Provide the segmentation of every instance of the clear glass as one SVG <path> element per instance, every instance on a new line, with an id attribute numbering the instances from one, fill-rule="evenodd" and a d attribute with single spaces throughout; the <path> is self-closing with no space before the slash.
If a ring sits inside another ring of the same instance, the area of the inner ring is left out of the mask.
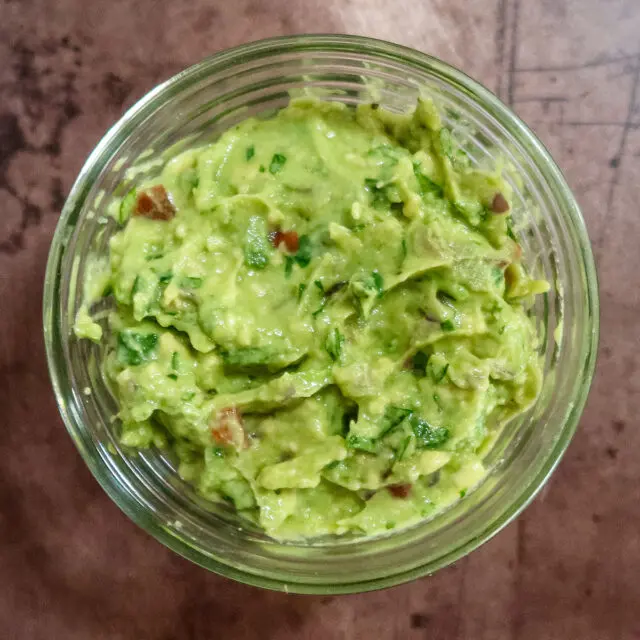
<path id="1" fill-rule="evenodd" d="M 243 582 L 267 588 L 306 593 L 347 593 L 386 587 L 434 572 L 479 546 L 506 525 L 532 500 L 560 459 L 577 426 L 594 371 L 598 334 L 598 303 L 596 274 L 589 241 L 579 209 L 555 162 L 530 130 L 488 90 L 439 60 L 393 44 L 351 36 L 295 36 L 252 43 L 212 56 L 157 87 L 131 108 L 106 135 L 87 160 L 64 207 L 50 250 L 44 297 L 44 330 L 50 373 L 62 417 L 81 454 L 100 484 L 127 515 L 167 546 L 204 567 Z M 213 140 L 224 130 L 250 115 L 267 115 L 286 105 L 292 92 L 310 91 L 350 105 L 373 100 L 397 112 L 414 108 L 418 93 L 426 88 L 444 109 L 446 123 L 465 141 L 465 149 L 473 161 L 501 157 L 507 159 L 515 195 L 513 213 L 528 266 L 551 283 L 551 290 L 532 309 L 541 332 L 545 379 L 543 391 L 533 410 L 507 426 L 486 457 L 490 472 L 482 484 L 442 514 L 417 526 L 376 539 L 337 538 L 306 543 L 278 543 L 237 519 L 230 510 L 203 502 L 176 474 L 173 461 L 160 451 L 126 451 L 117 441 L 116 404 L 100 371 L 101 347 L 72 337 L 72 324 L 82 296 L 82 281 L 89 253 L 105 254 L 116 223 L 104 217 L 110 194 L 121 188 L 126 169 L 142 155 L 148 161 L 142 178 L 156 174 L 169 150 Z"/>

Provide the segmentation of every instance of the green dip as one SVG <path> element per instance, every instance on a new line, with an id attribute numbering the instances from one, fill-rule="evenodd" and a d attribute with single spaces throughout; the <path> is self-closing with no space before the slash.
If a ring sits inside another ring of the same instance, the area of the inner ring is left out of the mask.
<path id="1" fill-rule="evenodd" d="M 276 539 L 296 539 L 347 533 L 372 536 L 429 518 L 465 495 L 487 473 L 481 461 L 506 422 L 528 409 L 542 386 L 537 334 L 526 311 L 535 294 L 546 291 L 547 283 L 530 278 L 520 264 L 521 250 L 511 230 L 509 204 L 512 193 L 498 168 L 473 166 L 429 100 L 420 100 L 413 114 L 394 115 L 372 104 L 352 109 L 340 104 L 299 98 L 270 119 L 249 119 L 223 134 L 215 143 L 183 152 L 168 161 L 159 176 L 114 204 L 121 228 L 111 239 L 108 263 L 96 261 L 86 274 L 85 302 L 76 319 L 75 335 L 106 342 L 104 369 L 120 405 L 121 443 L 132 448 L 164 447 L 176 457 L 180 474 L 208 500 L 225 501 Z M 116 301 L 104 331 L 90 314 L 91 304 L 105 295 Z"/>

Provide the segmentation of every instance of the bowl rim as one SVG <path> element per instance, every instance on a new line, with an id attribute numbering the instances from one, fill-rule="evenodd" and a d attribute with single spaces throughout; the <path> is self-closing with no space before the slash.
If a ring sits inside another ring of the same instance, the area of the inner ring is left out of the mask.
<path id="1" fill-rule="evenodd" d="M 129 518 L 164 545 L 196 564 L 243 583 L 270 589 L 301 593 L 330 594 L 362 592 L 393 586 L 429 574 L 454 562 L 491 538 L 521 513 L 537 495 L 561 459 L 575 432 L 587 398 L 595 370 L 599 335 L 599 300 L 596 267 L 585 223 L 577 203 L 561 171 L 546 148 L 528 126 L 492 92 L 459 70 L 435 57 L 405 46 L 382 40 L 355 35 L 308 34 L 275 37 L 242 44 L 211 55 L 160 83 L 132 105 L 104 135 L 87 158 L 70 191 L 55 229 L 46 268 L 43 301 L 43 325 L 48 368 L 58 407 L 66 428 L 92 474 L 109 496 Z M 76 210 L 76 203 L 91 186 L 94 178 L 109 157 L 104 155 L 118 137 L 125 139 L 130 131 L 162 104 L 168 93 L 208 75 L 224 64 L 242 61 L 260 54 L 286 53 L 292 51 L 343 51 L 364 52 L 435 73 L 469 93 L 491 113 L 499 113 L 502 122 L 508 122 L 510 134 L 514 132 L 530 153 L 543 163 L 561 190 L 567 215 L 578 238 L 586 277 L 585 298 L 591 333 L 586 349 L 583 381 L 563 428 L 537 474 L 530 479 L 520 501 L 486 524 L 482 532 L 431 563 L 379 578 L 358 582 L 331 585 L 293 580 L 288 585 L 277 579 L 221 562 L 209 556 L 205 557 L 196 549 L 131 504 L 118 489 L 113 476 L 88 449 L 70 414 L 62 389 L 61 368 L 56 364 L 55 341 L 66 339 L 56 335 L 55 309 L 58 302 L 56 280 L 64 247 L 66 229 Z"/>

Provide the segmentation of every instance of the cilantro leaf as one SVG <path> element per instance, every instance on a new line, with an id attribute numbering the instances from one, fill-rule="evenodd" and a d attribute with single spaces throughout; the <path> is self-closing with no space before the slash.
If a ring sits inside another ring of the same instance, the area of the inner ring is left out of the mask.
<path id="1" fill-rule="evenodd" d="M 440 323 L 441 329 L 445 332 L 449 332 L 454 331 L 456 327 L 455 326 L 454 322 L 449 319 L 446 320 Z"/>
<path id="2" fill-rule="evenodd" d="M 365 190 L 369 193 L 372 206 L 376 209 L 384 209 L 390 207 L 390 201 L 387 195 L 385 186 L 378 186 L 379 180 L 372 178 L 366 178 L 364 182 L 365 186 Z"/>
<path id="3" fill-rule="evenodd" d="M 118 333 L 117 358 L 121 363 L 131 366 L 136 366 L 151 359 L 158 342 L 158 335 L 154 333 L 141 333 L 126 329 Z"/>
<path id="4" fill-rule="evenodd" d="M 409 422 L 417 441 L 419 448 L 425 448 L 429 449 L 436 448 L 448 440 L 450 436 L 449 430 L 444 427 L 436 427 L 432 425 L 426 420 L 415 415 L 413 415 L 409 418 Z"/>
<path id="5" fill-rule="evenodd" d="M 427 176 L 422 173 L 420 164 L 414 161 L 413 166 L 414 174 L 418 182 L 421 196 L 432 192 L 436 197 L 441 198 L 443 197 L 444 193 L 443 187 L 432 180 Z"/>
<path id="6" fill-rule="evenodd" d="M 407 435 L 403 440 L 398 447 L 395 452 L 395 459 L 399 461 L 402 460 L 404 456 L 411 441 L 412 437 L 411 435 Z"/>
<path id="7" fill-rule="evenodd" d="M 449 368 L 449 363 L 443 364 L 445 365 L 438 367 L 431 359 L 428 367 L 429 371 L 428 372 L 433 381 L 437 384 L 441 382 L 445 378 Z"/>
<path id="8" fill-rule="evenodd" d="M 377 293 L 378 298 L 382 297 L 384 288 L 384 283 L 382 275 L 376 270 L 374 270 L 371 275 L 373 286 Z"/>
<path id="9" fill-rule="evenodd" d="M 413 414 L 413 410 L 392 405 L 387 405 L 384 412 L 382 429 L 379 435 L 380 438 L 387 434 L 403 422 L 405 419 Z"/>
<path id="10" fill-rule="evenodd" d="M 274 175 L 282 170 L 286 162 L 286 156 L 276 153 L 272 158 L 269 167 L 269 172 Z"/>
<path id="11" fill-rule="evenodd" d="M 351 449 L 356 449 L 361 450 L 372 453 L 375 453 L 377 448 L 374 439 L 369 438 L 353 434 L 347 437 L 346 442 L 346 446 Z"/>
<path id="12" fill-rule="evenodd" d="M 246 160 L 248 161 L 250 160 L 254 157 L 255 153 L 255 147 L 256 146 L 252 145 L 248 147 L 247 148 L 245 154 Z"/>
<path id="13" fill-rule="evenodd" d="M 288 278 L 287 279 L 291 276 L 294 263 L 295 262 L 293 257 L 288 255 L 286 255 L 284 259 L 285 261 L 285 270 L 284 268 L 285 274 L 285 278 Z"/>
<path id="14" fill-rule="evenodd" d="M 307 235 L 301 235 L 298 240 L 298 250 L 294 257 L 295 262 L 301 267 L 306 267 L 310 263 L 312 255 L 311 238 Z"/>
<path id="15" fill-rule="evenodd" d="M 364 316 L 368 315 L 373 307 L 377 298 L 381 298 L 384 292 L 384 282 L 383 277 L 376 269 L 368 274 L 358 274 L 352 278 L 349 284 L 349 288 L 355 300 Z"/>
<path id="16" fill-rule="evenodd" d="M 426 367 L 429 359 L 429 355 L 423 351 L 419 351 L 414 354 L 411 362 L 414 373 L 419 373 L 423 375 L 425 374 Z"/>
<path id="17" fill-rule="evenodd" d="M 132 188 L 122 199 L 120 204 L 118 216 L 118 220 L 122 225 L 127 221 L 133 211 L 136 202 L 137 194 L 136 189 Z"/>
<path id="18" fill-rule="evenodd" d="M 137 275 L 134 281 L 132 288 L 131 294 L 132 298 L 144 287 L 144 282 L 143 278 L 139 275 Z"/>
<path id="19" fill-rule="evenodd" d="M 337 327 L 330 331 L 325 342 L 325 348 L 330 357 L 335 361 L 340 361 L 342 354 L 342 350 L 345 339 L 344 335 L 340 332 Z"/>

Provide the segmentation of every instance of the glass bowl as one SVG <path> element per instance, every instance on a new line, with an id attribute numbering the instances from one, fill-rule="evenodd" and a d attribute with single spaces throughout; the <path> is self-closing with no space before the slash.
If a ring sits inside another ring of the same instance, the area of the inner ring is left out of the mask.
<path id="1" fill-rule="evenodd" d="M 98 144 L 85 163 L 66 202 L 54 236 L 47 267 L 44 300 L 44 331 L 50 372 L 61 415 L 81 455 L 103 488 L 128 516 L 168 547 L 210 570 L 252 585 L 300 593 L 347 593 L 386 587 L 431 573 L 478 547 L 513 519 L 537 494 L 562 456 L 578 424 L 594 371 L 598 334 L 597 281 L 592 253 L 581 213 L 559 169 L 535 135 L 489 91 L 454 68 L 434 58 L 397 45 L 359 37 L 314 35 L 279 38 L 248 44 L 214 55 L 158 86 L 131 108 Z M 71 328 L 82 297 L 82 282 L 89 254 L 104 255 L 117 225 L 106 213 L 111 194 L 121 191 L 127 168 L 144 157 L 139 180 L 156 175 L 168 155 L 181 148 L 213 140 L 224 130 L 252 115 L 267 115 L 286 105 L 291 95 L 310 93 L 351 105 L 374 100 L 392 111 L 412 109 L 422 89 L 433 96 L 473 162 L 489 157 L 506 159 L 507 177 L 514 187 L 513 216 L 528 268 L 549 281 L 552 289 L 531 308 L 540 332 L 545 381 L 538 401 L 528 413 L 506 427 L 485 459 L 490 472 L 481 484 L 445 512 L 418 525 L 376 539 L 338 538 L 300 543 L 278 543 L 235 517 L 229 509 L 204 502 L 178 477 L 173 462 L 160 451 L 128 451 L 117 441 L 116 403 L 100 371 L 101 346 L 74 338 Z"/>

